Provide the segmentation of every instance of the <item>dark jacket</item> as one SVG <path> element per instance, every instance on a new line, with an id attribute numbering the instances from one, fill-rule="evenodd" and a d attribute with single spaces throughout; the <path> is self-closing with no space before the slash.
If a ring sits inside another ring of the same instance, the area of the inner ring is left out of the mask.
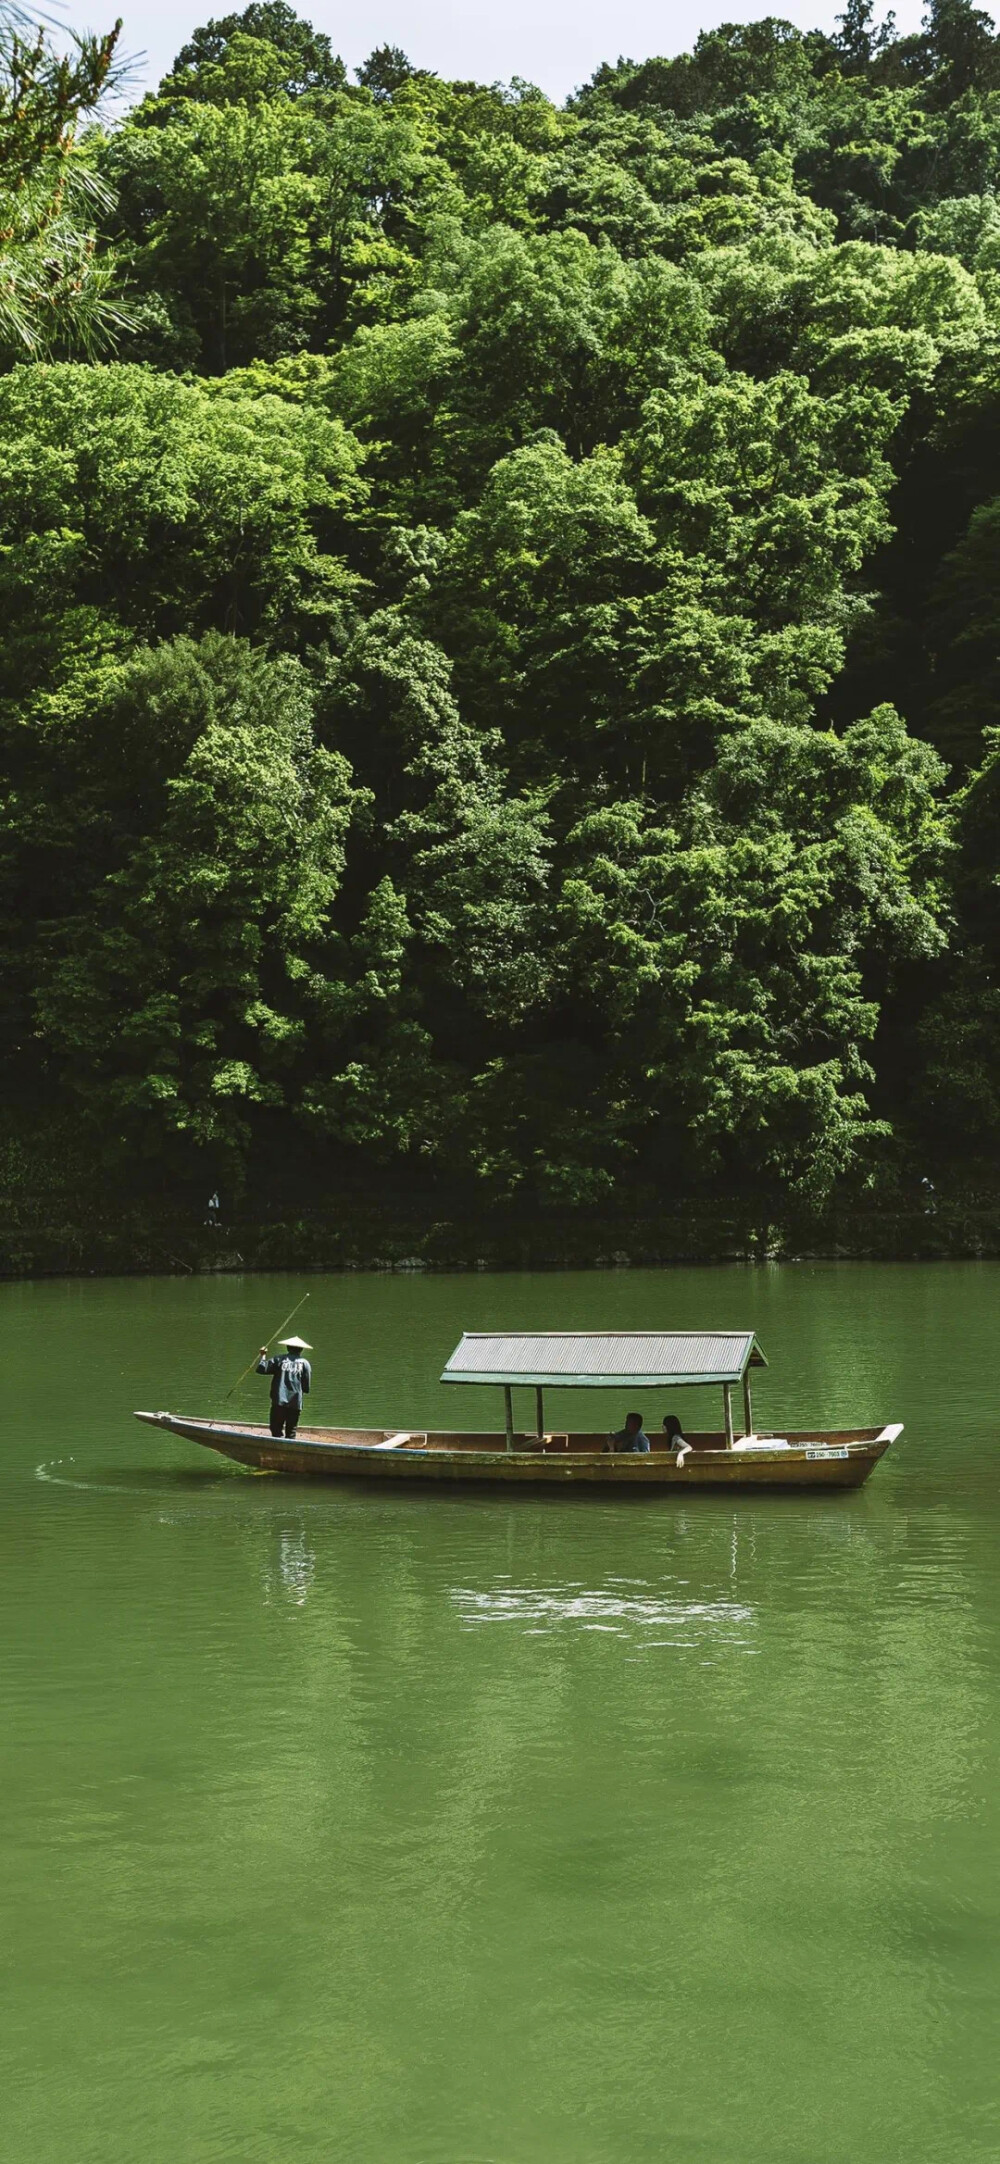
<path id="1" fill-rule="evenodd" d="M 309 1393 L 311 1385 L 311 1366 L 307 1359 L 286 1353 L 271 1356 L 261 1355 L 255 1372 L 271 1375 L 271 1403 L 278 1405 L 301 1404 L 303 1396 Z"/>

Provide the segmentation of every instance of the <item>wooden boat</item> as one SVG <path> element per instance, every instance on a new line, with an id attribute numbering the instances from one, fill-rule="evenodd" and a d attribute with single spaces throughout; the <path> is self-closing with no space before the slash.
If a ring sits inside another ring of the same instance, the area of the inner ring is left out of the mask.
<path id="1" fill-rule="evenodd" d="M 778 1436 L 753 1430 L 749 1370 L 767 1364 L 753 1332 L 738 1333 L 686 1333 L 465 1335 L 445 1367 L 442 1383 L 498 1383 L 504 1391 L 505 1425 L 503 1432 L 305 1426 L 292 1440 L 273 1439 L 266 1424 L 224 1421 L 139 1411 L 136 1418 L 202 1445 L 257 1471 L 309 1477 L 423 1480 L 558 1486 L 573 1483 L 623 1489 L 760 1488 L 839 1488 L 860 1486 L 903 1429 L 900 1424 L 843 1430 L 813 1429 Z M 611 1389 L 621 1393 L 709 1384 L 722 1385 L 724 1424 L 720 1431 L 688 1431 L 682 1457 L 653 1435 L 650 1453 L 611 1451 L 607 1432 L 545 1428 L 543 1396 L 547 1387 Z M 527 1384 L 535 1391 L 535 1433 L 514 1430 L 512 1391 Z M 745 1423 L 736 1434 L 731 1392 L 741 1386 Z"/>

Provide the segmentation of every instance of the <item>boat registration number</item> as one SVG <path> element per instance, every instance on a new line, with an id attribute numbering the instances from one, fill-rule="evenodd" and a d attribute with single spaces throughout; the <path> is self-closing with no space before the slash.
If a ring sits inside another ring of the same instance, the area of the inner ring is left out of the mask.
<path id="1" fill-rule="evenodd" d="M 806 1460 L 826 1460 L 831 1459 L 846 1460 L 850 1454 L 846 1447 L 818 1447 L 806 1449 Z"/>

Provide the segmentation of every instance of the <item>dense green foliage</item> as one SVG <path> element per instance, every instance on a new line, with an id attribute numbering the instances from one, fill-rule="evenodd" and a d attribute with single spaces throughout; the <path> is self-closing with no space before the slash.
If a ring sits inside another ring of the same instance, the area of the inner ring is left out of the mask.
<path id="1" fill-rule="evenodd" d="M 932 0 L 922 34 L 899 40 L 851 0 L 834 39 L 771 18 L 702 36 L 692 55 L 605 68 L 560 111 L 528 84 L 443 83 L 383 46 L 352 83 L 330 46 L 280 0 L 259 0 L 197 32 L 154 97 L 83 144 L 101 240 L 85 247 L 89 275 L 121 296 L 116 359 L 74 358 L 73 310 L 0 380 L 0 682 L 4 1092 L 19 1116 L 67 1119 L 106 1181 L 336 1182 L 346 1168 L 423 1166 L 492 1199 L 564 1204 L 736 1188 L 821 1203 L 834 1189 L 989 1155 L 1000 1138 L 1000 44 L 970 0 Z"/>

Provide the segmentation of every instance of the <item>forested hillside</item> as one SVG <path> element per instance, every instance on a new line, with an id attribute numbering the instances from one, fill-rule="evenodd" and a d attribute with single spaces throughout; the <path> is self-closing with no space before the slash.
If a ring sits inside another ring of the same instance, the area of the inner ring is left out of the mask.
<path id="1" fill-rule="evenodd" d="M 356 79 L 282 0 L 257 1 L 195 33 L 160 88 L 111 126 L 99 106 L 112 46 L 91 40 L 70 67 L 8 38 L 0 107 L 0 663 L 3 1070 L 9 1192 L 42 1177 L 92 1181 L 100 1194 L 334 1208 L 346 1193 L 449 1194 L 452 1209 L 600 1210 L 755 1194 L 773 1211 L 985 1174 L 1000 1131 L 1000 43 L 969 0 L 932 0 L 922 34 L 901 39 L 852 0 L 833 39 L 771 18 L 703 36 L 689 56 L 607 65 L 560 110 L 529 84 L 444 83 L 382 47 Z"/>

